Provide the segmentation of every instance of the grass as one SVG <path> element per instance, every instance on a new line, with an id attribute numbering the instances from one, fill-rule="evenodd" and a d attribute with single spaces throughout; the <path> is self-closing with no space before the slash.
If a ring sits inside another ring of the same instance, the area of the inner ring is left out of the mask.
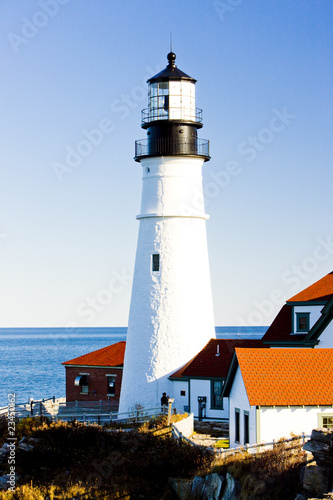
<path id="1" fill-rule="evenodd" d="M 28 499 L 35 500 L 43 498 L 56 499 L 79 498 L 83 500 L 92 498 L 125 499 L 141 497 L 147 499 L 168 499 L 172 498 L 168 485 L 168 477 L 192 477 L 198 473 L 208 471 L 214 456 L 209 451 L 183 442 L 179 442 L 166 435 L 153 435 L 163 432 L 165 422 L 161 419 L 157 419 L 135 431 L 123 431 L 108 429 L 95 425 L 90 426 L 76 423 L 52 423 L 31 418 L 22 420 L 17 427 L 17 435 L 34 438 L 34 449 L 30 451 L 16 450 L 17 473 L 20 477 L 15 492 L 0 492 L 0 500 Z M 73 493 L 76 487 L 77 493 Z"/>
<path id="2" fill-rule="evenodd" d="M 24 436 L 35 439 L 33 451 L 16 450 L 17 472 L 20 476 L 15 492 L 5 491 L 0 492 L 0 500 L 53 500 L 68 499 L 87 500 L 91 499 L 134 500 L 141 498 L 148 500 L 170 500 L 174 498 L 168 486 L 168 477 L 188 478 L 213 472 L 224 475 L 228 472 L 241 483 L 242 490 L 239 500 L 280 500 L 293 500 L 301 489 L 300 480 L 300 470 L 306 459 L 300 442 L 277 443 L 274 449 L 255 454 L 243 452 L 218 459 L 209 450 L 172 439 L 167 426 L 167 417 L 157 417 L 141 425 L 135 430 L 124 431 L 96 425 L 86 425 L 75 423 L 54 423 L 36 418 L 23 419 L 17 425 L 16 429 L 18 440 Z M 5 442 L 7 427 L 0 424 L 0 442 Z M 217 442 L 217 447 L 227 447 L 228 439 L 222 439 Z"/>
<path id="3" fill-rule="evenodd" d="M 242 488 L 239 500 L 245 500 L 249 498 L 253 500 L 278 500 L 283 497 L 286 500 L 293 500 L 301 490 L 300 477 L 301 468 L 306 462 L 306 455 L 301 446 L 299 440 L 285 443 L 278 442 L 272 450 L 267 450 L 261 453 L 251 454 L 245 451 L 220 459 L 214 463 L 213 471 L 222 474 L 230 473 L 234 478 L 239 480 Z"/>

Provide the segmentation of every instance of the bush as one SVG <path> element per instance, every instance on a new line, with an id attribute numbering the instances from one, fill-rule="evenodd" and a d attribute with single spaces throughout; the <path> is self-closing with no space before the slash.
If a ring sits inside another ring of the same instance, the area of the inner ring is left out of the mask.
<path id="1" fill-rule="evenodd" d="M 31 494 L 41 494 L 38 489 L 50 488 L 52 484 L 63 491 L 67 491 L 70 484 L 81 484 L 82 488 L 107 492 L 107 498 L 117 498 L 117 495 L 133 495 L 137 491 L 147 499 L 162 499 L 167 488 L 168 477 L 191 477 L 201 471 L 207 471 L 213 459 L 211 452 L 199 447 L 194 447 L 187 443 L 181 443 L 169 437 L 159 438 L 151 433 L 132 431 L 125 432 L 107 430 L 97 425 L 91 426 L 80 424 L 56 423 L 38 425 L 27 421 L 20 426 L 20 432 L 24 430 L 33 439 L 34 450 L 28 451 L 17 449 L 17 472 L 20 476 L 19 484 L 23 486 L 32 483 L 36 487 Z M 65 495 L 57 498 L 67 498 Z"/>
<path id="2" fill-rule="evenodd" d="M 223 460 L 220 460 L 215 464 L 214 471 L 222 474 L 229 472 L 232 476 L 240 481 L 242 488 L 239 500 L 245 500 L 248 498 L 255 500 L 278 500 L 281 498 L 293 500 L 301 489 L 300 478 L 300 472 L 301 468 L 306 462 L 306 455 L 301 446 L 299 441 L 285 442 L 278 442 L 272 450 L 268 450 L 254 454 L 243 451 L 234 455 L 230 455 Z"/>

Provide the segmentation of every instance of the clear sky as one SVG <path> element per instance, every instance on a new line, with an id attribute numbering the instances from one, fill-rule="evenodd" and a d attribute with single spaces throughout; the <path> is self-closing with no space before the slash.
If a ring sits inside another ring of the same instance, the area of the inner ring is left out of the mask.
<path id="1" fill-rule="evenodd" d="M 168 0 L 0 0 L 1 49 L 0 112 L 1 165 L 0 170 L 0 327 L 127 326 L 137 236 L 141 189 L 141 167 L 133 160 L 135 139 L 146 137 L 140 126 L 140 110 L 147 106 L 146 79 L 166 67 L 170 31 L 179 69 L 197 79 L 197 106 L 204 109 L 204 126 L 199 135 L 211 141 L 211 161 L 205 164 L 204 185 L 210 217 L 207 226 L 216 325 L 269 325 L 284 301 L 333 269 L 332 75 L 333 4 L 331 0 Z"/>

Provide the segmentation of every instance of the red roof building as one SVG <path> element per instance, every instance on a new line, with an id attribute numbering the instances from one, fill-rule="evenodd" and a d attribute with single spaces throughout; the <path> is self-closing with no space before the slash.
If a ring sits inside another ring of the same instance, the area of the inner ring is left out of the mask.
<path id="1" fill-rule="evenodd" d="M 333 271 L 309 287 L 290 298 L 280 311 L 268 329 L 262 340 L 266 344 L 272 347 L 333 347 L 333 325 L 331 322 L 333 318 Z"/>
<path id="2" fill-rule="evenodd" d="M 175 372 L 170 377 L 171 380 L 178 379 L 187 379 L 195 377 L 195 378 L 208 379 L 216 378 L 225 379 L 227 375 L 234 352 L 236 347 L 251 348 L 267 347 L 262 342 L 262 340 L 248 339 L 211 339 L 202 350 L 197 355 L 181 368 Z"/>
<path id="3" fill-rule="evenodd" d="M 206 345 L 198 354 L 182 367 L 171 375 L 168 379 L 172 382 L 172 392 L 176 408 L 194 413 L 194 416 L 199 418 L 204 417 L 212 419 L 228 419 L 228 400 L 222 398 L 222 391 L 228 372 L 235 348 L 238 347 L 248 348 L 253 347 L 261 348 L 269 346 L 263 345 L 262 340 L 246 339 L 211 339 Z"/>
<path id="4" fill-rule="evenodd" d="M 92 352 L 62 363 L 66 369 L 66 402 L 83 401 L 108 401 L 110 409 L 115 411 L 118 409 L 122 377 L 125 348 L 125 340 Z"/>
<path id="5" fill-rule="evenodd" d="M 333 428 L 333 387 L 331 382 L 333 375 L 333 348 L 309 349 L 292 348 L 270 349 L 250 349 L 236 348 L 222 395 L 229 398 L 229 431 L 230 447 L 241 445 L 268 442 L 283 438 L 288 438 L 292 435 L 310 434 L 313 428 L 321 427 L 326 428 Z"/>
<path id="6" fill-rule="evenodd" d="M 333 272 L 331 272 L 313 284 L 291 298 L 286 302 L 297 302 L 320 301 L 328 301 L 332 297 L 333 293 Z"/>
<path id="7" fill-rule="evenodd" d="M 281 349 L 250 349 L 236 348 L 235 350 L 239 367 L 241 371 L 250 405 L 267 406 L 294 406 L 333 405 L 333 349 L 301 349 L 297 348 Z"/>

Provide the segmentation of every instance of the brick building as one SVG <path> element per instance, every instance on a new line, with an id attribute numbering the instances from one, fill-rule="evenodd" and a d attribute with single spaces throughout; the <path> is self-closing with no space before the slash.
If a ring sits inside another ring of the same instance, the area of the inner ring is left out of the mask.
<path id="1" fill-rule="evenodd" d="M 85 401 L 108 401 L 111 409 L 116 411 L 118 408 L 123 370 L 123 366 L 125 347 L 125 340 L 70 360 L 62 363 L 66 369 L 66 402 Z"/>

